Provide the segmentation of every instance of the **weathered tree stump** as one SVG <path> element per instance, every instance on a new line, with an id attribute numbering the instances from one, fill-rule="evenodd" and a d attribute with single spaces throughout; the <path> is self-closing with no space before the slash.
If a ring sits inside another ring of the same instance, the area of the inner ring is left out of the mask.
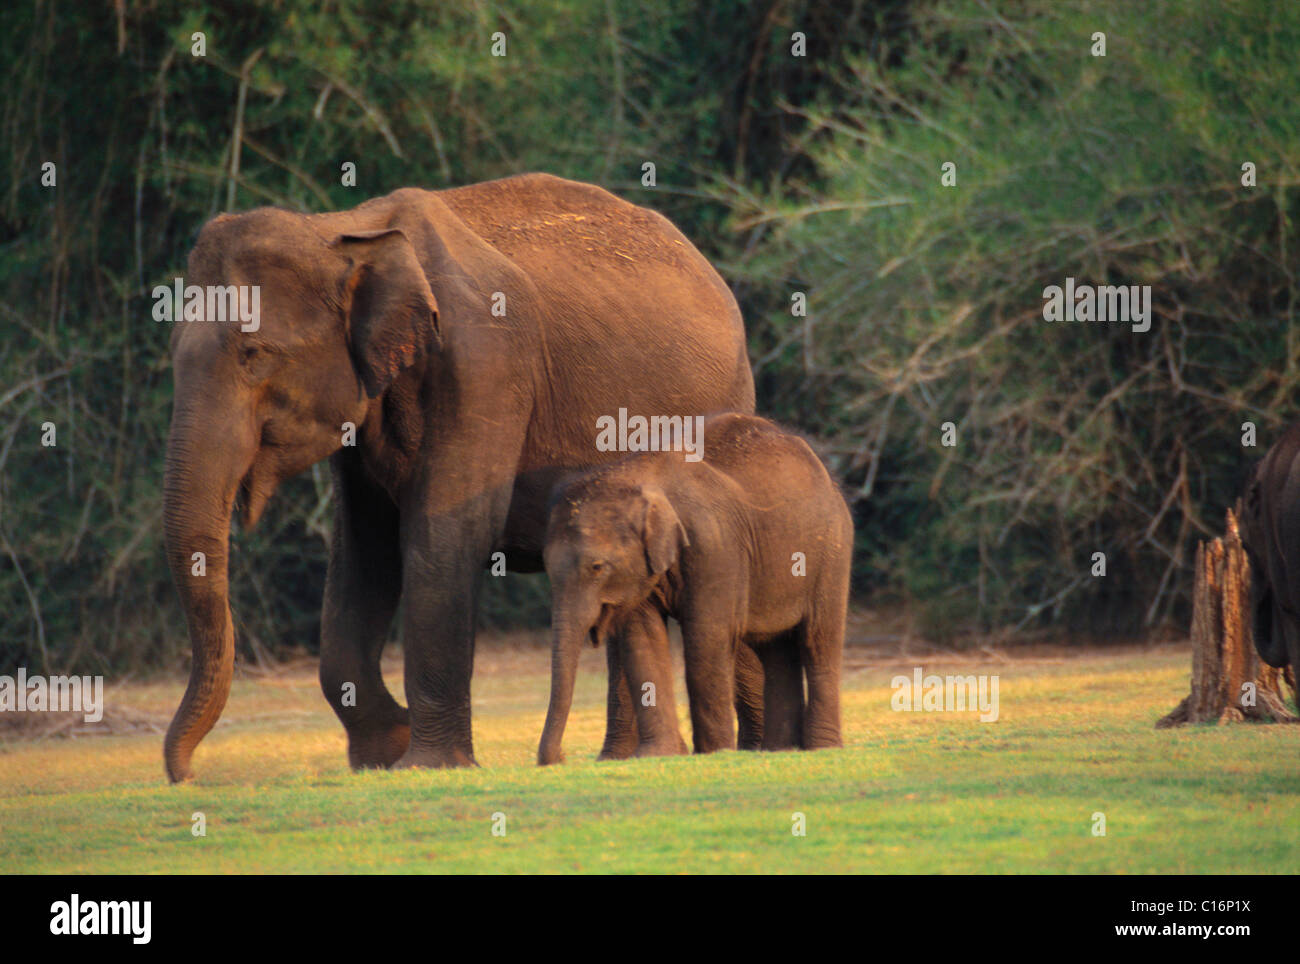
<path id="1" fill-rule="evenodd" d="M 1236 517 L 1231 509 L 1227 511 L 1225 537 L 1197 545 L 1191 637 L 1193 651 L 1191 693 L 1169 714 L 1156 723 L 1157 728 L 1212 721 L 1223 723 L 1249 719 L 1300 723 L 1287 707 L 1284 685 L 1295 695 L 1296 681 L 1291 668 L 1277 669 L 1262 662 L 1254 646 L 1250 595 L 1250 566 L 1240 539 Z"/>

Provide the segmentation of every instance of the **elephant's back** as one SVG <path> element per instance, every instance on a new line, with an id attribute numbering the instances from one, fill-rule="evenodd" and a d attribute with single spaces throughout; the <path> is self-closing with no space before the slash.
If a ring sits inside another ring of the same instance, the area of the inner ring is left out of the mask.
<path id="1" fill-rule="evenodd" d="M 704 426 L 704 471 L 726 477 L 720 486 L 712 487 L 745 507 L 761 549 L 751 566 L 752 590 L 779 599 L 783 580 L 774 578 L 774 574 L 786 571 L 783 565 L 771 566 L 772 559 L 788 560 L 795 551 L 803 553 L 810 564 L 832 573 L 847 573 L 853 540 L 853 521 L 840 487 L 805 438 L 759 416 L 725 413 L 706 419 Z"/>
<path id="2" fill-rule="evenodd" d="M 543 174 L 529 174 L 438 192 L 445 205 L 472 230 L 523 269 L 543 291 L 585 302 L 601 316 L 609 307 L 635 313 L 640 309 L 681 309 L 693 315 L 693 325 L 729 328 L 743 340 L 743 322 L 729 288 L 698 249 L 664 215 L 624 200 L 597 186 Z"/>
<path id="3" fill-rule="evenodd" d="M 453 215 L 527 274 L 546 305 L 545 335 L 554 377 L 564 382 L 566 371 L 585 379 L 584 399 L 602 413 L 616 413 L 621 406 L 643 414 L 703 413 L 728 409 L 753 412 L 754 396 L 742 318 L 730 289 L 697 248 L 664 216 L 621 199 L 600 187 L 543 174 L 527 174 L 435 193 Z"/>
<path id="4" fill-rule="evenodd" d="M 563 252 L 567 264 L 598 263 L 613 265 L 640 262 L 686 272 L 709 264 L 672 223 L 655 211 L 632 204 L 597 186 L 537 172 L 437 192 L 442 201 L 477 234 L 517 262 L 556 270 L 564 266 L 555 264 L 548 256 Z"/>
<path id="5" fill-rule="evenodd" d="M 710 467 L 727 475 L 756 501 L 774 504 L 788 501 L 801 502 L 811 497 L 836 493 L 836 501 L 843 501 L 838 495 L 838 486 L 821 460 L 803 437 L 759 416 L 732 412 L 719 414 L 706 419 L 704 426 L 704 461 Z"/>
<path id="6" fill-rule="evenodd" d="M 742 472 L 761 474 L 775 463 L 791 461 L 801 468 L 824 470 L 823 464 L 802 437 L 761 416 L 726 411 L 707 418 L 704 423 L 705 459 L 713 467 L 731 474 Z"/>

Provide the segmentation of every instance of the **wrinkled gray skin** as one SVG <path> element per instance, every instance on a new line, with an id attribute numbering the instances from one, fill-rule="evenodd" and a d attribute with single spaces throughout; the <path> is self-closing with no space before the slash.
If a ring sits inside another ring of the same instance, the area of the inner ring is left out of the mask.
<path id="1" fill-rule="evenodd" d="M 736 747 L 734 673 L 739 653 L 794 652 L 807 679 L 807 701 L 798 724 L 798 745 L 811 749 L 841 745 L 839 688 L 853 536 L 851 517 L 835 484 L 806 442 L 757 417 L 727 413 L 705 421 L 703 462 L 691 463 L 675 452 L 643 453 L 591 471 L 557 488 L 548 525 L 545 561 L 553 592 L 552 693 L 537 759 L 544 765 L 562 760 L 562 738 L 571 706 L 578 653 L 589 636 L 599 638 L 630 613 L 652 608 L 680 620 L 695 752 L 707 752 Z M 666 638 L 644 633 L 624 641 L 624 670 L 642 734 L 638 755 L 681 753 L 672 702 Z M 647 681 L 656 687 L 658 707 L 647 709 L 637 697 Z M 794 574 L 794 553 L 805 556 L 805 575 Z"/>
<path id="2" fill-rule="evenodd" d="M 218 719 L 229 694 L 234 656 L 227 559 L 230 516 L 238 501 L 245 527 L 255 523 L 278 483 L 328 457 L 331 461 L 336 511 L 322 616 L 320 680 L 326 696 L 345 728 L 353 767 L 472 765 L 470 692 L 477 597 L 483 570 L 498 550 L 516 572 L 540 570 L 548 494 L 562 474 L 616 457 L 595 449 L 597 419 L 625 409 L 638 414 L 687 414 L 753 407 L 754 395 L 740 314 L 728 287 L 688 240 L 663 217 L 587 184 L 534 174 L 442 191 L 403 189 L 342 212 L 306 215 L 270 208 L 217 217 L 204 227 L 188 260 L 187 285 L 260 285 L 261 326 L 256 332 L 210 321 L 177 323 L 172 340 L 175 397 L 163 487 L 167 558 L 188 622 L 193 658 L 188 688 L 165 738 L 165 765 L 172 781 L 189 778 L 193 750 Z M 380 654 L 400 599 L 403 604 L 406 708 L 391 697 L 380 674 Z M 356 426 L 356 446 L 342 447 L 345 422 Z M 617 706 L 610 718 L 626 727 L 632 713 Z M 206 554 L 206 574 L 194 574 L 195 552 Z M 611 704 L 626 697 L 626 686 L 611 683 Z M 612 733 L 608 743 L 626 747 L 627 733 Z"/>
<path id="3" fill-rule="evenodd" d="M 1300 424 L 1287 429 L 1254 470 L 1238 506 L 1239 532 L 1250 563 L 1254 642 L 1261 659 L 1270 666 L 1281 668 L 1289 664 L 1300 679 Z"/>

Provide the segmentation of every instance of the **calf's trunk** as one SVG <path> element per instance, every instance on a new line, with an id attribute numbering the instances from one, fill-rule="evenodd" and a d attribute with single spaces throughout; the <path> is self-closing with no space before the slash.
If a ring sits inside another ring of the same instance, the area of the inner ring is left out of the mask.
<path id="1" fill-rule="evenodd" d="M 562 612 L 556 614 L 553 627 L 551 690 L 546 720 L 538 751 L 538 763 L 545 766 L 563 761 L 562 739 L 572 704 L 579 654 L 587 636 L 587 627 L 574 624 L 572 617 Z"/>

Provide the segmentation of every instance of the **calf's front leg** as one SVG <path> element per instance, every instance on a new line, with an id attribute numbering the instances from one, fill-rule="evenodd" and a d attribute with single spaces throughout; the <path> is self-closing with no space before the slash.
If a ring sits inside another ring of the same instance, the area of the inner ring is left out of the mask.
<path id="1" fill-rule="evenodd" d="M 647 603 L 621 616 L 617 628 L 617 639 L 611 638 L 610 645 L 617 645 L 622 650 L 626 682 L 636 719 L 639 738 L 635 756 L 654 756 L 684 754 L 688 752 L 678 726 L 673 685 L 673 669 L 668 635 L 664 617 L 657 609 Z"/>

